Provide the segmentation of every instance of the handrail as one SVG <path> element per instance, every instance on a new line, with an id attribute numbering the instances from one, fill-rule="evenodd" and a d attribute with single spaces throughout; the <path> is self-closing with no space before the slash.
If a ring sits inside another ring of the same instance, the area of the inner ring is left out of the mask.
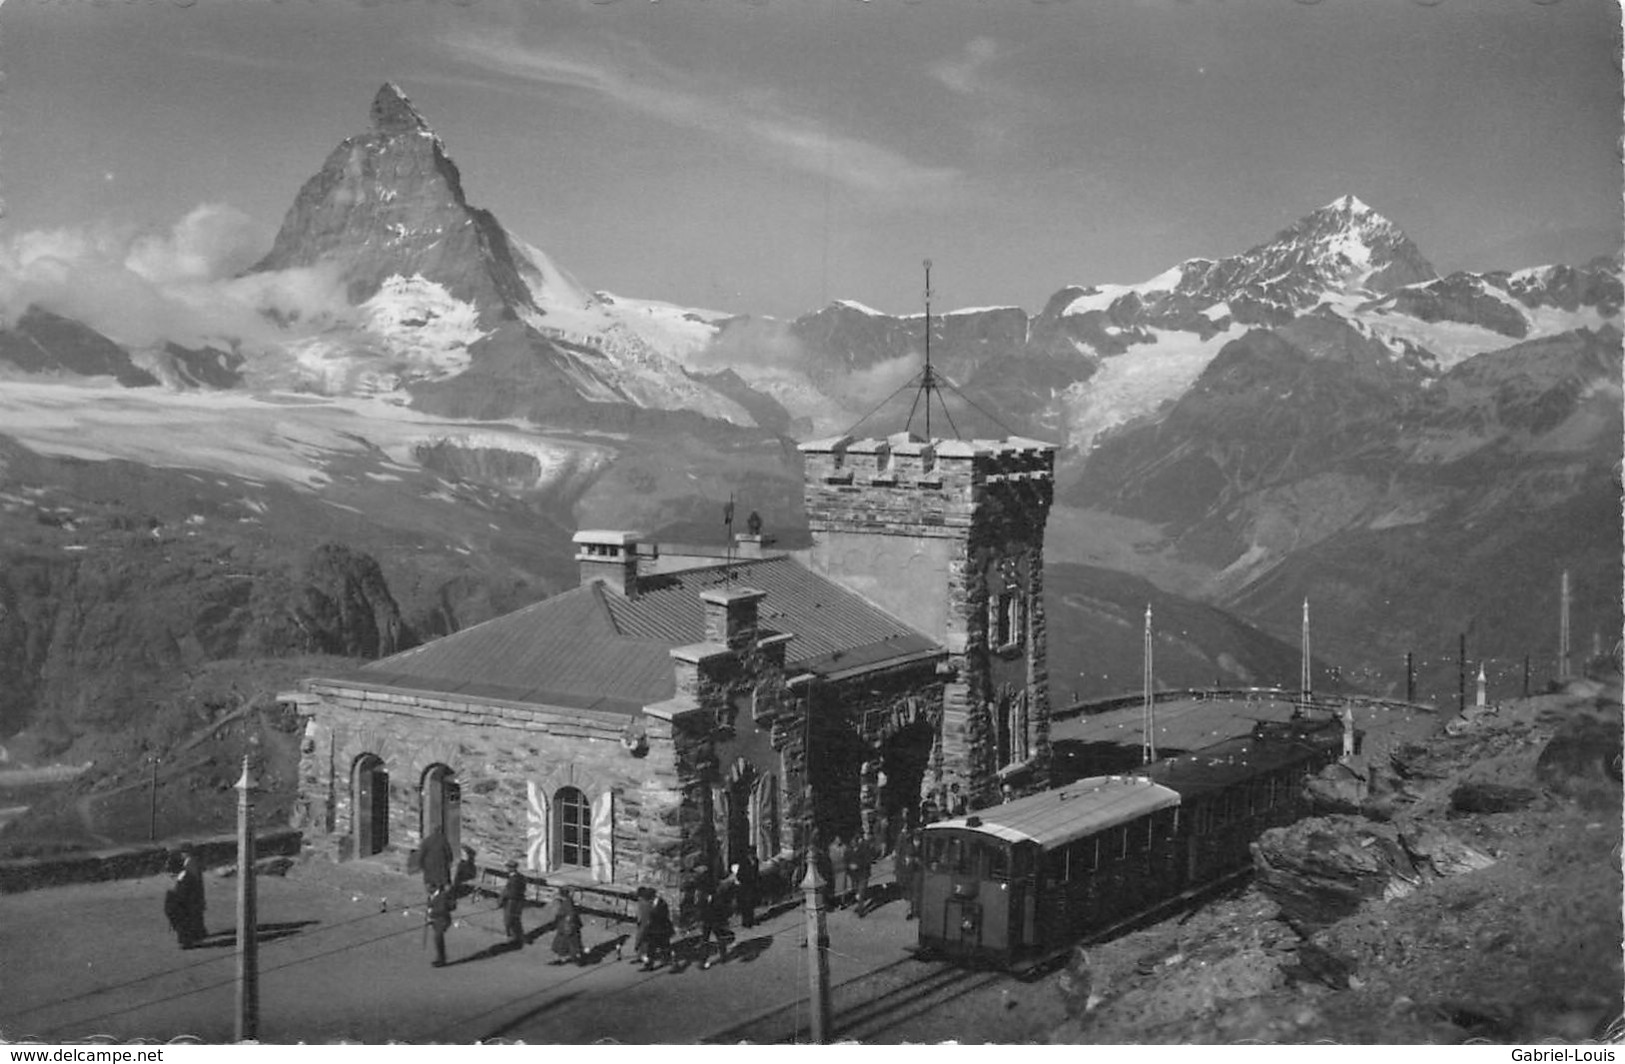
<path id="1" fill-rule="evenodd" d="M 1277 687 L 1257 687 L 1235 688 L 1208 687 L 1195 688 L 1158 689 L 1152 692 L 1153 703 L 1190 700 L 1250 701 L 1263 699 L 1296 702 L 1302 698 L 1300 692 Z M 1332 709 L 1347 705 L 1437 712 L 1436 705 L 1366 695 L 1365 694 L 1311 694 L 1311 706 Z M 1063 720 L 1078 716 L 1093 715 L 1117 709 L 1144 705 L 1143 691 L 1096 699 L 1082 700 L 1064 708 L 1052 709 L 1051 720 Z"/>

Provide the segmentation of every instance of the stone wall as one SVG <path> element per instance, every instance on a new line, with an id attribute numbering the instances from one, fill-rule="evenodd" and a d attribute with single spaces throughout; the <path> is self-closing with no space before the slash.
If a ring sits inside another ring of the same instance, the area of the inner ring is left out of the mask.
<path id="1" fill-rule="evenodd" d="M 425 773 L 436 764 L 450 767 L 461 788 L 461 840 L 483 865 L 527 857 L 532 788 L 549 797 L 564 785 L 578 787 L 590 802 L 606 792 L 613 794 L 613 882 L 675 885 L 682 842 L 679 809 L 682 799 L 672 725 L 660 719 L 394 691 L 310 679 L 304 686 L 316 700 L 299 707 L 307 720 L 301 755 L 300 794 L 293 816 L 312 846 L 340 858 L 351 855 L 353 824 L 352 771 L 364 754 L 379 757 L 389 775 L 388 850 L 399 855 L 421 844 L 421 790 Z"/>
<path id="2" fill-rule="evenodd" d="M 1030 790 L 1047 784 L 1050 760 L 1047 631 L 1042 603 L 1043 539 L 1053 495 L 1054 447 L 1034 440 L 919 440 L 901 434 L 883 439 L 838 438 L 804 444 L 806 509 L 815 544 L 808 557 L 816 570 L 872 598 L 943 643 L 948 652 L 949 682 L 944 684 L 936 784 L 942 792 L 957 782 L 975 807 L 999 801 L 1001 781 L 1014 780 Z M 1000 765 L 992 704 L 1006 684 L 1026 693 L 1028 709 L 1028 746 L 1031 755 L 1023 765 Z M 1020 647 L 990 647 L 988 601 L 1008 587 L 1023 600 Z M 885 599 L 888 585 L 906 599 L 935 594 L 937 601 L 922 605 Z M 897 578 L 899 559 L 921 562 L 913 580 Z M 878 563 L 873 573 L 853 568 L 867 557 Z M 878 545 L 866 552 L 856 544 L 867 537 Z"/>

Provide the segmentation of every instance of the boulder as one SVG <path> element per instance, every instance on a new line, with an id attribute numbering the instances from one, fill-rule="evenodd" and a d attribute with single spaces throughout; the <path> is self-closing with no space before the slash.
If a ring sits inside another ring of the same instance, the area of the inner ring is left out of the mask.
<path id="1" fill-rule="evenodd" d="M 1424 822 L 1407 826 L 1400 832 L 1400 840 L 1417 870 L 1434 878 L 1461 874 L 1484 868 L 1496 863 L 1494 858 L 1432 824 Z"/>
<path id="2" fill-rule="evenodd" d="M 1546 789 L 1561 796 L 1577 800 L 1589 808 L 1619 807 L 1621 793 L 1622 731 L 1620 721 L 1581 716 L 1564 723 L 1542 749 L 1535 767 L 1536 780 Z"/>
<path id="3" fill-rule="evenodd" d="M 1338 763 L 1328 765 L 1317 775 L 1309 779 L 1305 785 L 1305 791 L 1315 812 L 1328 814 L 1335 813 L 1355 814 L 1361 812 L 1368 790 L 1366 780 L 1346 766 Z"/>
<path id="4" fill-rule="evenodd" d="M 1460 785 L 1453 790 L 1450 797 L 1451 811 L 1459 813 L 1494 813 L 1511 812 L 1527 808 L 1538 796 L 1536 791 L 1526 788 L 1487 782 L 1468 782 Z"/>
<path id="5" fill-rule="evenodd" d="M 1415 890 L 1422 881 L 1393 826 L 1346 815 L 1309 818 L 1292 825 L 1267 831 L 1252 848 L 1259 888 L 1279 905 L 1286 920 L 1302 934 L 1328 925 L 1356 911 L 1365 901 L 1403 896 Z"/>

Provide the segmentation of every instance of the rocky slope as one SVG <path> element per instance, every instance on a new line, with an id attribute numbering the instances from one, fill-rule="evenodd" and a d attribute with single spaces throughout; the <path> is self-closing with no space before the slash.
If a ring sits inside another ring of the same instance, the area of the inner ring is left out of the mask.
<path id="1" fill-rule="evenodd" d="M 1621 929 L 1619 744 L 1620 712 L 1616 674 L 1612 685 L 1499 705 L 1434 735 L 1375 736 L 1380 756 L 1357 767 L 1371 778 L 1371 794 L 1355 805 L 1267 833 L 1256 849 L 1257 879 L 1244 893 L 1083 951 L 1051 982 L 1071 1016 L 1049 1036 L 1063 1042 L 1233 1043 L 1243 1041 L 1419 1044 L 1574 1042 L 1615 1038 L 1625 978 L 1618 947 Z M 1487 793 L 1511 799 L 1486 807 L 1473 798 Z"/>

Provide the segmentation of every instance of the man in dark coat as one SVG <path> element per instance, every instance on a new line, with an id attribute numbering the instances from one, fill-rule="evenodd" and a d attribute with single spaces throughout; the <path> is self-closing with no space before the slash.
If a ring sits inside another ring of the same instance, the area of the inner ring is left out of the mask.
<path id="1" fill-rule="evenodd" d="M 894 856 L 894 869 L 898 891 L 908 905 L 905 920 L 916 919 L 916 893 L 915 886 L 920 872 L 919 838 L 917 830 L 911 830 L 901 833 Z"/>
<path id="2" fill-rule="evenodd" d="M 729 920 L 737 890 L 737 881 L 730 875 L 713 886 L 705 885 L 700 886 L 699 904 L 702 925 L 699 947 L 702 960 L 701 969 L 706 971 L 713 964 L 708 954 L 710 939 L 715 938 L 718 949 L 717 963 L 726 962 L 727 946 L 733 936 L 729 929 Z"/>
<path id="3" fill-rule="evenodd" d="M 656 893 L 653 900 L 648 939 L 649 949 L 645 970 L 653 969 L 657 958 L 668 963 L 672 956 L 672 946 L 675 930 L 670 908 L 665 898 Z"/>
<path id="4" fill-rule="evenodd" d="M 524 944 L 522 917 L 528 891 L 528 881 L 520 871 L 517 860 L 509 860 L 506 864 L 508 876 L 500 897 L 500 905 L 504 914 L 504 929 L 513 948 L 522 948 Z"/>
<path id="5" fill-rule="evenodd" d="M 860 918 L 864 917 L 868 910 L 869 894 L 869 880 L 871 875 L 874 852 L 873 842 L 867 834 L 860 834 L 848 848 L 848 870 L 856 915 Z"/>
<path id="6" fill-rule="evenodd" d="M 453 879 L 454 855 L 450 844 L 443 831 L 437 827 L 424 837 L 420 850 L 421 870 L 425 887 L 431 892 L 437 887 L 450 885 Z"/>
<path id="7" fill-rule="evenodd" d="M 446 966 L 445 934 L 452 924 L 452 913 L 456 903 L 449 883 L 431 889 L 427 902 L 426 920 L 431 930 L 435 949 L 435 957 L 431 965 L 436 968 Z"/>
<path id="8" fill-rule="evenodd" d="M 740 861 L 733 869 L 735 879 L 738 885 L 736 899 L 742 928 L 752 928 L 755 923 L 756 908 L 759 902 L 760 878 L 759 864 L 754 848 L 748 848 Z"/>
<path id="9" fill-rule="evenodd" d="M 645 969 L 650 968 L 650 942 L 653 919 L 655 892 L 651 886 L 639 886 L 636 891 L 636 919 L 633 943 L 633 962 L 642 964 Z"/>
<path id="10" fill-rule="evenodd" d="M 173 901 L 166 900 L 166 913 L 171 913 L 171 923 L 176 932 L 181 949 L 191 949 L 207 937 L 204 916 L 206 902 L 201 861 L 196 852 L 189 849 L 183 850 L 183 863 L 172 890 Z"/>

